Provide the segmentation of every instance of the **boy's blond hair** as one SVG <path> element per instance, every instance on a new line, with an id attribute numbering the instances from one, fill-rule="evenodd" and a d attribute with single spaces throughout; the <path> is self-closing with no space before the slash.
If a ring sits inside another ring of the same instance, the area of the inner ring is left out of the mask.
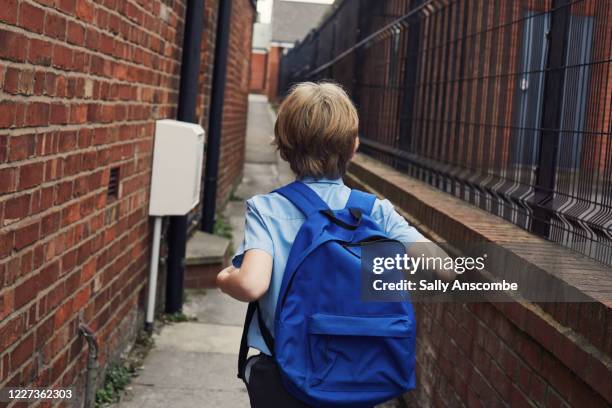
<path id="1" fill-rule="evenodd" d="M 338 178 L 345 174 L 349 162 L 353 155 L 358 134 L 358 114 L 353 104 L 344 90 L 339 86 L 330 82 L 322 83 L 304 82 L 295 85 L 280 106 L 275 127 L 275 143 L 283 158 L 289 162 L 291 168 L 298 178 L 308 177 L 319 178 Z"/>

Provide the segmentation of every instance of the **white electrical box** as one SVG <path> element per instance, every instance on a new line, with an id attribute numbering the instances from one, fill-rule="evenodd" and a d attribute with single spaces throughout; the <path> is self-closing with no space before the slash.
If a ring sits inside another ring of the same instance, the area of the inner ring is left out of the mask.
<path id="1" fill-rule="evenodd" d="M 150 196 L 149 216 L 185 215 L 199 203 L 201 186 L 203 157 L 205 138 L 205 132 L 201 126 L 191 123 L 165 119 L 157 121 L 156 124 Z"/>

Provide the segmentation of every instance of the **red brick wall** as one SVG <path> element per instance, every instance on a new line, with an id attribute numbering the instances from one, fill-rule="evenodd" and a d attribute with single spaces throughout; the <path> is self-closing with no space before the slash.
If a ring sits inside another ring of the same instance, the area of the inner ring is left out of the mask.
<path id="1" fill-rule="evenodd" d="M 217 194 L 217 202 L 223 205 L 229 198 L 230 194 L 234 187 L 241 179 L 245 150 L 245 141 L 248 101 L 250 65 L 249 67 L 252 37 L 252 27 L 255 16 L 255 10 L 250 0 L 235 0 L 232 4 L 231 29 L 230 34 L 227 73 L 223 114 L 221 141 L 220 163 Z"/>
<path id="2" fill-rule="evenodd" d="M 160 1 L 116 0 L 7 0 L 0 6 L 0 388 L 9 385 L 34 385 L 42 387 L 82 386 L 87 346 L 78 333 L 78 322 L 85 322 L 94 329 L 101 345 L 100 361 L 102 365 L 119 352 L 139 326 L 147 274 L 150 237 L 147 211 L 152 145 L 155 119 L 175 117 L 179 78 L 185 1 L 181 0 Z M 240 177 L 248 80 L 248 60 L 253 8 L 248 0 L 235 2 L 224 128 L 222 160 L 222 194 L 228 194 L 228 186 Z M 212 22 L 216 22 L 216 3 L 207 1 L 202 80 L 205 95 L 209 90 L 214 38 Z M 110 168 L 120 168 L 119 198 L 106 197 Z M 199 115 L 206 124 L 208 97 L 202 94 Z"/>
<path id="3" fill-rule="evenodd" d="M 250 85 L 250 92 L 255 93 L 266 93 L 266 82 L 267 60 L 267 52 L 263 51 L 251 51 L 251 62 Z"/>

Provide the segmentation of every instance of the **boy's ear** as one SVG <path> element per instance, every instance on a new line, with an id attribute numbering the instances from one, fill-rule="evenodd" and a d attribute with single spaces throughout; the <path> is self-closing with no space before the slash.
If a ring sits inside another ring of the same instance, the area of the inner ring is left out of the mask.
<path id="1" fill-rule="evenodd" d="M 355 140 L 354 148 L 353 152 L 353 156 L 355 155 L 359 148 L 360 144 L 360 140 L 358 136 L 357 136 Z"/>

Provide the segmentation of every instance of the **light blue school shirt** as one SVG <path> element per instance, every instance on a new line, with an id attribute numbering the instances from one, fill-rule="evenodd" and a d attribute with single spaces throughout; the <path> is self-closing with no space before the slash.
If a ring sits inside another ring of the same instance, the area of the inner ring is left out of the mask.
<path id="1" fill-rule="evenodd" d="M 305 217 L 294 205 L 281 195 L 275 192 L 256 196 L 246 201 L 246 215 L 244 239 L 232 260 L 233 265 L 239 269 L 245 251 L 252 249 L 264 250 L 272 256 L 273 267 L 269 289 L 263 297 L 258 300 L 263 319 L 272 334 L 274 331 L 274 315 L 285 268 L 292 245 Z M 408 244 L 423 238 L 421 234 L 396 212 L 392 204 L 387 200 L 376 199 L 371 215 L 389 237 Z M 318 179 L 306 178 L 301 180 L 319 195 L 333 211 L 345 208 L 351 190 L 339 179 Z M 260 332 L 257 319 L 252 319 L 248 334 L 248 343 L 250 347 L 257 349 L 266 354 L 271 355 Z"/>

